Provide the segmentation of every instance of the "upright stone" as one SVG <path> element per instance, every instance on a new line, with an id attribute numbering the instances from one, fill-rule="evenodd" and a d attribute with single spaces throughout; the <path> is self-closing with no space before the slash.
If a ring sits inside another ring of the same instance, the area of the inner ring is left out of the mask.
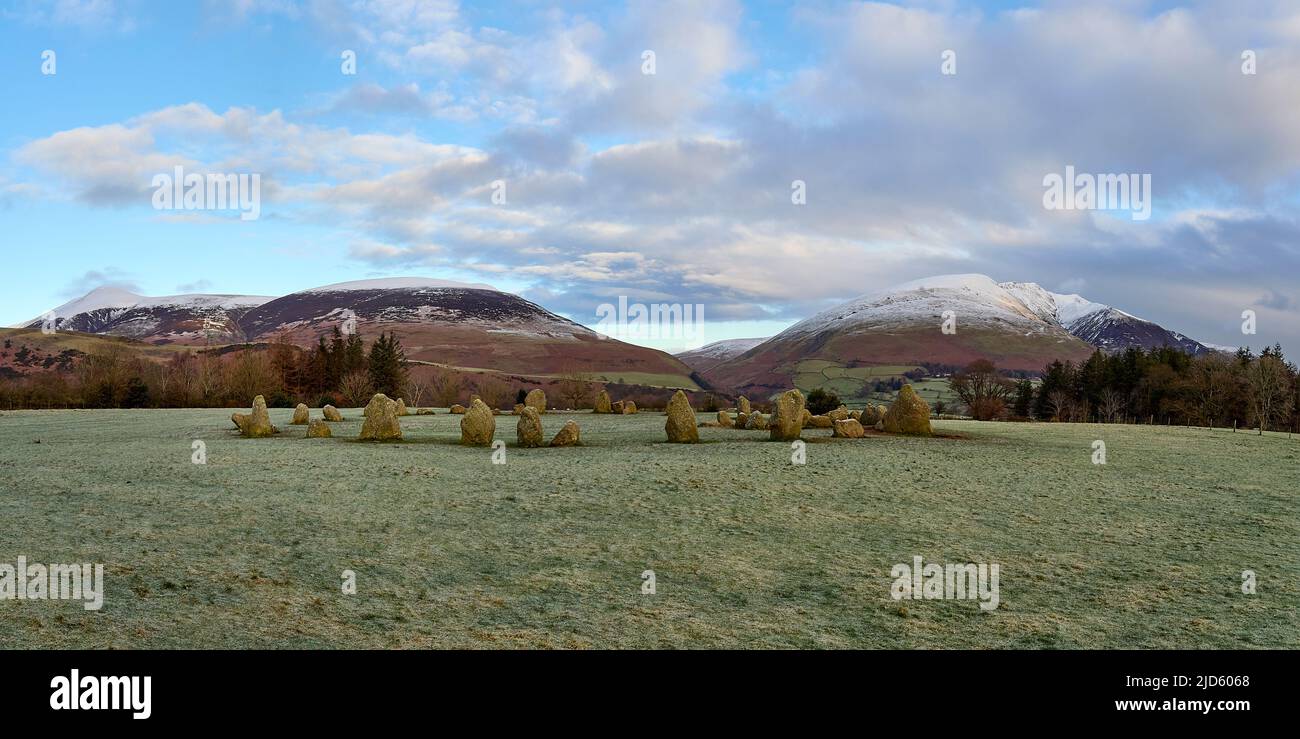
<path id="1" fill-rule="evenodd" d="M 803 423 L 803 415 L 805 407 L 805 398 L 798 389 L 791 389 L 781 394 L 777 399 L 775 409 L 770 425 L 770 439 L 780 441 L 792 441 L 799 438 Z"/>
<path id="2" fill-rule="evenodd" d="M 742 413 L 747 415 L 752 413 L 750 401 L 744 396 L 740 396 L 737 401 L 737 409 L 738 413 Z"/>
<path id="3" fill-rule="evenodd" d="M 929 405 L 916 394 L 911 385 L 904 385 L 900 390 L 896 399 L 885 414 L 883 421 L 883 430 L 892 433 L 921 436 L 932 436 Z"/>
<path id="4" fill-rule="evenodd" d="M 291 425 L 306 425 L 309 421 L 309 408 L 305 404 L 299 403 L 296 407 L 292 418 Z"/>
<path id="5" fill-rule="evenodd" d="M 547 408 L 547 402 L 545 394 L 540 388 L 535 388 L 527 393 L 524 403 L 525 405 L 534 409 L 539 414 L 545 413 Z"/>
<path id="6" fill-rule="evenodd" d="M 270 423 L 268 410 L 263 396 L 259 395 L 254 398 L 250 414 L 234 413 L 231 418 L 240 431 L 241 435 L 252 438 L 262 438 L 272 436 L 280 431 Z"/>
<path id="7" fill-rule="evenodd" d="M 610 397 L 607 391 L 602 390 L 598 395 L 595 401 L 593 413 L 602 414 L 612 413 L 612 407 Z"/>
<path id="8" fill-rule="evenodd" d="M 637 407 L 634 401 L 626 400 L 622 402 L 622 414 L 627 415 L 636 414 L 638 411 Z"/>
<path id="9" fill-rule="evenodd" d="M 397 403 L 381 393 L 373 396 L 365 411 L 365 420 L 359 436 L 359 440 L 377 441 L 400 440 L 402 435 L 397 412 L 398 408 Z"/>
<path id="10" fill-rule="evenodd" d="M 460 422 L 461 430 L 461 444 L 471 446 L 491 446 L 495 430 L 495 420 L 490 408 L 480 400 L 476 400 L 468 410 L 464 411 L 464 416 Z"/>
<path id="11" fill-rule="evenodd" d="M 694 443 L 699 441 L 698 431 L 695 414 L 686 395 L 682 390 L 678 390 L 672 397 L 667 406 L 665 429 L 669 443 Z"/>
<path id="12" fill-rule="evenodd" d="M 397 410 L 397 416 L 404 416 L 409 415 L 408 410 L 403 398 L 398 398 L 396 402 Z"/>
<path id="13" fill-rule="evenodd" d="M 717 426 L 724 428 L 732 428 L 734 424 L 733 420 L 730 415 L 726 410 L 719 410 L 717 413 Z"/>
<path id="14" fill-rule="evenodd" d="M 344 420 L 337 408 L 332 405 L 326 405 L 323 409 L 323 416 L 325 421 L 330 422 L 341 422 Z"/>
<path id="15" fill-rule="evenodd" d="M 533 448 L 543 446 L 543 429 L 539 413 L 535 408 L 526 405 L 519 419 L 517 426 L 517 438 L 518 446 L 526 448 Z"/>

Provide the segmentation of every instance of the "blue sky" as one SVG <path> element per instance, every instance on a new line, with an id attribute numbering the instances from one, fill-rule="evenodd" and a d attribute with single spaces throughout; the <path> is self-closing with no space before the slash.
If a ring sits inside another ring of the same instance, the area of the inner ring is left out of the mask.
<path id="1" fill-rule="evenodd" d="M 0 88 L 8 111 L 0 121 L 0 229 L 8 277 L 0 324 L 17 323 L 104 283 L 154 295 L 194 291 L 277 295 L 318 285 L 373 276 L 420 275 L 493 283 L 591 325 L 598 305 L 618 299 L 705 305 L 706 339 L 767 335 L 821 308 L 895 283 L 935 274 L 970 271 L 1080 293 L 1209 342 L 1300 345 L 1300 229 L 1296 212 L 1300 149 L 1300 12 L 1292 3 L 1171 2 L 1027 3 L 671 2 L 479 3 L 339 0 L 164 3 L 124 0 L 0 1 Z M 198 172 L 258 172 L 264 180 L 261 218 L 243 222 L 233 213 L 157 211 L 151 207 L 151 177 L 176 163 Z M 1133 222 L 1126 213 L 1043 210 L 1041 179 L 1071 164 L 1082 171 L 1152 173 L 1155 208 L 1151 221 Z M 1240 336 L 1240 313 L 1258 311 L 1259 336 Z M 940 74 L 940 54 L 956 51 L 957 74 Z M 795 179 L 807 183 L 807 205 L 789 203 Z M 356 52 L 357 74 L 342 74 L 340 53 Z M 56 52 L 56 75 L 42 74 L 42 51 Z M 506 183 L 507 203 L 491 203 L 491 182 Z M 1241 74 L 1244 49 L 1257 56 L 1257 74 Z M 642 74 L 642 51 L 656 54 L 656 74 Z"/>

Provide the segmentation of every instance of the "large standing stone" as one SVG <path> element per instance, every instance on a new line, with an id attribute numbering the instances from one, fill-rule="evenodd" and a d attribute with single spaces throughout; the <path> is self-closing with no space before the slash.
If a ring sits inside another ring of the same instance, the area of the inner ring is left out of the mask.
<path id="1" fill-rule="evenodd" d="M 547 408 L 547 402 L 545 394 L 540 388 L 535 388 L 528 392 L 525 398 L 524 405 L 532 408 L 540 414 L 545 413 Z"/>
<path id="2" fill-rule="evenodd" d="M 309 421 L 309 408 L 305 404 L 299 403 L 296 407 L 292 418 L 291 425 L 306 425 Z"/>
<path id="3" fill-rule="evenodd" d="M 717 426 L 724 428 L 732 428 L 734 424 L 733 420 L 728 412 L 724 410 L 719 410 L 717 413 Z"/>
<path id="4" fill-rule="evenodd" d="M 398 398 L 396 402 L 397 410 L 397 416 L 404 416 L 409 415 L 408 410 L 403 398 Z"/>
<path id="5" fill-rule="evenodd" d="M 326 405 L 323 409 L 323 416 L 325 421 L 330 422 L 341 422 L 344 420 L 337 408 L 331 405 Z"/>
<path id="6" fill-rule="evenodd" d="M 911 385 L 904 385 L 900 390 L 897 397 L 886 413 L 883 422 L 883 430 L 892 433 L 923 436 L 932 436 L 929 405 L 917 395 Z"/>
<path id="7" fill-rule="evenodd" d="M 400 440 L 402 436 L 398 414 L 398 404 L 381 393 L 373 396 L 365 410 L 365 420 L 359 436 L 359 440 L 385 441 L 390 440 Z"/>
<path id="8" fill-rule="evenodd" d="M 323 419 L 314 419 L 309 422 L 306 434 L 306 438 L 328 438 L 332 437 L 332 432 L 328 424 Z"/>
<path id="9" fill-rule="evenodd" d="M 865 434 L 864 429 L 858 420 L 850 418 L 833 421 L 833 437 L 850 438 L 862 438 Z"/>
<path id="10" fill-rule="evenodd" d="M 770 425 L 770 439 L 780 441 L 792 441 L 799 438 L 803 423 L 803 415 L 805 408 L 805 398 L 798 389 L 791 389 L 781 394 L 777 399 L 774 413 Z"/>
<path id="11" fill-rule="evenodd" d="M 472 446 L 491 446 L 495 430 L 495 420 L 489 407 L 480 400 L 476 400 L 468 410 L 464 411 L 464 416 L 460 422 L 461 430 L 461 444 Z"/>
<path id="12" fill-rule="evenodd" d="M 580 430 L 578 424 L 572 420 L 568 420 L 561 429 L 550 442 L 549 446 L 553 447 L 574 446 L 580 444 Z"/>
<path id="13" fill-rule="evenodd" d="M 612 412 L 612 407 L 610 397 L 607 391 L 603 390 L 597 395 L 592 413 L 603 414 Z"/>
<path id="14" fill-rule="evenodd" d="M 737 409 L 738 413 L 746 414 L 747 415 L 752 413 L 750 401 L 744 396 L 740 396 L 737 401 Z"/>
<path id="15" fill-rule="evenodd" d="M 279 433 L 278 429 L 270 423 L 268 410 L 263 396 L 259 395 L 254 398 L 250 414 L 234 413 L 231 418 L 240 431 L 241 435 L 252 438 L 263 438 Z"/>
<path id="16" fill-rule="evenodd" d="M 686 395 L 682 390 L 678 390 L 672 397 L 668 404 L 666 412 L 667 418 L 665 425 L 668 441 L 675 443 L 694 443 L 699 441 L 698 429 L 694 412 Z"/>
<path id="17" fill-rule="evenodd" d="M 525 406 L 517 425 L 517 438 L 518 446 L 526 448 L 533 448 L 543 446 L 543 430 L 540 416 L 537 410 L 530 406 Z"/>

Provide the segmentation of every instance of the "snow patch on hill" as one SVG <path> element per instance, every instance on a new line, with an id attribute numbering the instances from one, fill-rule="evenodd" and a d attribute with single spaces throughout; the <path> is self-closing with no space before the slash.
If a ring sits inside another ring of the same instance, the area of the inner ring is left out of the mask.
<path id="1" fill-rule="evenodd" d="M 472 283 L 417 277 L 394 277 L 342 282 L 301 291 L 311 293 L 368 290 L 384 290 L 430 288 L 472 289 L 498 291 L 495 287 L 481 283 Z"/>

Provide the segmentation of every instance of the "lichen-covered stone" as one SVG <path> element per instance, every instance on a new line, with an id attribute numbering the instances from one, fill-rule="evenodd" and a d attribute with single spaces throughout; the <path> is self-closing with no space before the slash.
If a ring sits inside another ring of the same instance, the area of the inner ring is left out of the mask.
<path id="1" fill-rule="evenodd" d="M 900 390 L 897 397 L 886 413 L 883 422 L 883 430 L 890 433 L 920 436 L 932 436 L 929 405 L 917 395 L 911 385 L 904 385 Z"/>
<path id="2" fill-rule="evenodd" d="M 612 413 L 612 406 L 610 397 L 607 391 L 603 390 L 598 394 L 594 404 L 593 413 L 602 414 Z"/>
<path id="3" fill-rule="evenodd" d="M 519 447 L 532 448 L 543 446 L 543 430 L 539 413 L 534 407 L 525 406 L 519 418 L 517 425 L 517 441 Z"/>
<path id="4" fill-rule="evenodd" d="M 672 397 L 667 406 L 665 429 L 669 443 L 694 443 L 699 441 L 699 437 L 695 414 L 684 391 L 678 390 Z"/>
<path id="5" fill-rule="evenodd" d="M 309 421 L 309 408 L 305 404 L 299 403 L 296 407 L 292 418 L 291 425 L 306 425 Z"/>
<path id="6" fill-rule="evenodd" d="M 490 446 L 495 432 L 495 419 L 488 406 L 480 400 L 476 400 L 469 409 L 463 411 L 464 416 L 460 422 L 461 432 L 461 444 L 471 446 Z"/>
<path id="7" fill-rule="evenodd" d="M 572 420 L 567 420 L 561 429 L 550 442 L 549 446 L 554 447 L 574 446 L 580 444 L 580 430 L 578 424 Z"/>
<path id="8" fill-rule="evenodd" d="M 325 421 L 330 422 L 342 422 L 344 419 L 338 409 L 331 405 L 326 405 L 323 409 L 323 416 Z"/>
<path id="9" fill-rule="evenodd" d="M 737 409 L 738 413 L 742 413 L 748 415 L 752 412 L 750 401 L 744 396 L 740 396 L 737 401 Z"/>
<path id="10" fill-rule="evenodd" d="M 323 419 L 314 419 L 309 422 L 306 434 L 306 438 L 328 438 L 332 437 L 332 432 L 328 424 Z"/>
<path id="11" fill-rule="evenodd" d="M 719 410 L 717 413 L 717 426 L 724 428 L 732 428 L 735 423 L 728 412 L 724 410 Z"/>
<path id="12" fill-rule="evenodd" d="M 449 409 L 449 413 L 458 415 L 467 413 L 466 407 L 459 404 L 453 404 Z"/>
<path id="13" fill-rule="evenodd" d="M 544 414 L 547 409 L 547 402 L 545 392 L 538 388 L 535 388 L 527 393 L 525 398 L 524 405 L 534 409 L 540 414 Z"/>
<path id="14" fill-rule="evenodd" d="M 365 410 L 365 420 L 358 438 L 365 441 L 382 441 L 399 440 L 403 437 L 398 416 L 398 404 L 381 393 L 373 396 Z"/>
<path id="15" fill-rule="evenodd" d="M 862 438 L 865 434 L 864 429 L 857 419 L 850 418 L 833 421 L 833 436 L 843 438 Z"/>
<path id="16" fill-rule="evenodd" d="M 241 435 L 251 438 L 262 438 L 272 436 L 280 431 L 270 423 L 268 410 L 263 396 L 259 395 L 254 398 L 250 414 L 234 413 L 231 418 L 240 431 Z"/>
<path id="17" fill-rule="evenodd" d="M 777 398 L 775 408 L 770 425 L 770 439 L 780 441 L 791 441 L 799 438 L 803 423 L 803 414 L 805 407 L 805 399 L 802 393 L 797 389 L 792 389 L 783 393 Z"/>

